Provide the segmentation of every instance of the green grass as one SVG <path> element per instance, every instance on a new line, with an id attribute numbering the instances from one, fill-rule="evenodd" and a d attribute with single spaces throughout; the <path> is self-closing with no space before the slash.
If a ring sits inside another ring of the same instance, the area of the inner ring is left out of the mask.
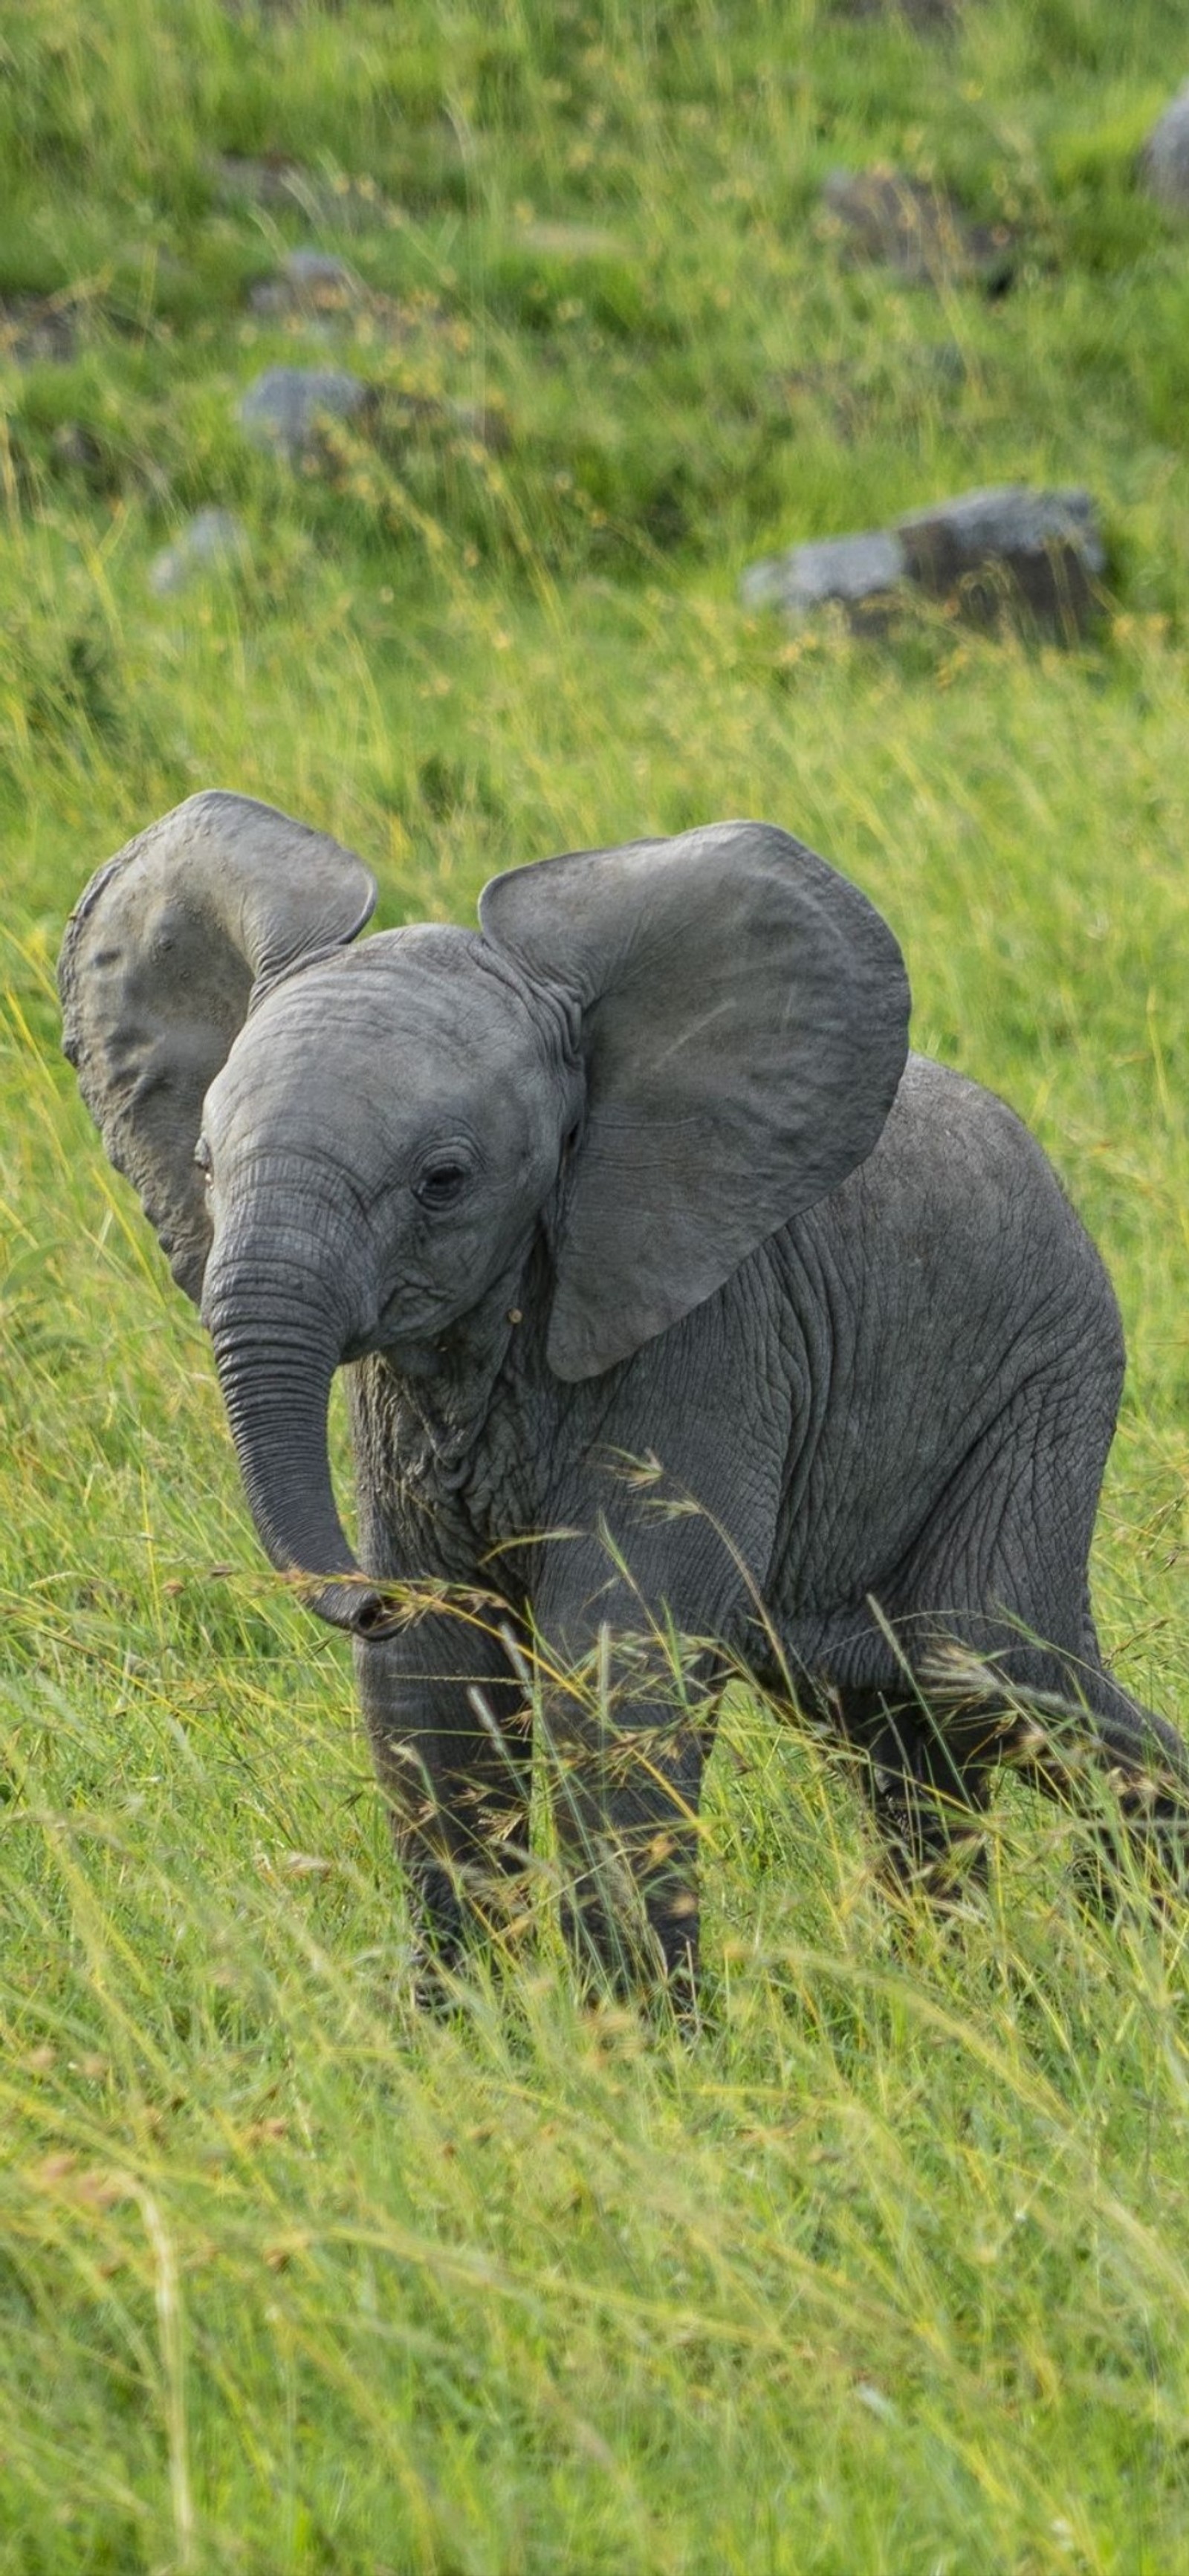
<path id="1" fill-rule="evenodd" d="M 973 0 L 951 36 L 796 5 L 299 7 L 32 0 L 0 17 L 0 294 L 74 292 L 80 333 L 69 363 L 2 367 L 0 813 L 4 836 L 0 1294 L 6 1446 L 0 1473 L 0 2133 L 0 2576 L 322 2576 L 623 2576 L 1162 2576 L 1189 2565 L 1189 1983 L 1182 1919 L 1088 1922 L 1069 1892 L 1074 1828 L 1008 1792 L 997 1813 L 990 1891 L 955 1929 L 888 1912 L 853 1788 L 839 1765 L 738 1697 L 711 1777 L 705 2027 L 693 2043 L 575 1996 L 550 1931 L 547 1880 L 501 1978 L 478 1971 L 444 2024 L 412 2009 L 407 1921 L 338 1640 L 314 1627 L 262 1565 L 241 1501 L 204 1340 L 101 1152 L 58 1055 L 51 963 L 70 902 L 100 858 L 201 781 L 261 794 L 356 842 L 380 872 L 383 920 L 469 914 L 483 878 L 508 862 L 735 812 L 769 814 L 825 849 L 885 907 L 909 954 L 919 1043 L 991 1083 L 1030 1119 L 1103 1247 L 1122 1300 L 1132 1362 L 1094 1565 L 1104 1638 L 1128 1684 L 1189 1726 L 1189 1162 L 1185 960 L 1189 950 L 1189 304 L 1184 239 L 1133 187 L 1135 146 L 1185 69 L 1181 0 Z M 1076 652 L 924 618 L 882 651 L 827 629 L 795 640 L 735 604 L 739 567 L 771 546 L 878 520 L 948 489 L 1014 475 L 1091 484 L 1111 538 L 1103 627 Z M 242 444 L 233 404 L 258 368 L 327 347 L 249 315 L 244 292 L 309 225 L 219 196 L 215 154 L 292 157 L 325 192 L 320 233 L 405 320 L 346 342 L 349 362 L 396 389 L 503 408 L 510 442 L 493 456 L 457 429 L 294 480 Z M 814 225 L 824 171 L 882 158 L 933 175 L 1021 231 L 1019 282 L 999 303 L 847 269 Z M 242 512 L 250 560 L 159 600 L 145 569 L 191 508 L 212 500 Z M 534 221 L 606 231 L 597 256 L 532 247 Z"/>

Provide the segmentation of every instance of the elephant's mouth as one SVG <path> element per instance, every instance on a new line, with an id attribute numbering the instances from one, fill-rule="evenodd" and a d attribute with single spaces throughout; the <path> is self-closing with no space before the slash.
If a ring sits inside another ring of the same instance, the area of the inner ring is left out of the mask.
<path id="1" fill-rule="evenodd" d="M 362 1576 L 357 1584 L 338 1578 L 326 1582 L 311 1574 L 307 1578 L 306 1599 L 310 1608 L 323 1620 L 345 1632 L 370 1642 L 393 1635 L 402 1623 L 396 1606 Z"/>

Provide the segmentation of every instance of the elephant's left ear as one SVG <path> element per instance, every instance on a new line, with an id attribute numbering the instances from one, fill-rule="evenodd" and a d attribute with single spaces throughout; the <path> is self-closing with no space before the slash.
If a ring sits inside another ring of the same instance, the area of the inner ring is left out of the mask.
<path id="1" fill-rule="evenodd" d="M 580 1380 L 608 1368 L 705 1299 L 768 1234 L 836 1188 L 876 1145 L 905 1065 L 910 995 L 895 936 L 862 894 L 805 846 L 771 825 L 736 821 L 616 849 L 575 853 L 504 874 L 486 887 L 479 906 L 483 929 L 533 977 L 577 1001 L 587 1076 L 586 1126 L 572 1162 L 559 1242 L 548 1358 L 560 1378 Z"/>
<path id="2" fill-rule="evenodd" d="M 223 1064 L 255 998 L 286 974 L 329 955 L 356 936 L 375 908 L 376 884 L 357 855 L 281 812 L 235 794 L 209 789 L 187 800 L 132 841 L 92 879 L 68 923 L 57 970 L 64 1017 L 63 1044 L 112 1163 L 131 1180 L 182 1288 L 198 1302 L 210 1239 L 202 1182 L 193 1162 L 206 1091 Z"/>

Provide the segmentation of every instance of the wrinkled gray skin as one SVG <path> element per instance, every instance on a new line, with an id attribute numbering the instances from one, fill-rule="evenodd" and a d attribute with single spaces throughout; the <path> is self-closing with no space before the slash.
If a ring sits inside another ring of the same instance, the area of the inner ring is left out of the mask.
<path id="1" fill-rule="evenodd" d="M 439 1952 L 449 1958 L 524 1855 L 531 1745 L 524 1695 L 499 1629 L 557 1668 L 600 1672 L 603 1700 L 545 1686 L 543 1718 L 562 1770 L 557 1816 L 573 1865 L 572 1932 L 607 1957 L 693 1977 L 698 1933 L 692 1827 L 725 1662 L 741 1663 L 862 1748 L 893 1865 L 940 1875 L 955 1834 L 970 1829 L 1005 1750 L 1028 1754 L 1039 1785 L 1067 1792 L 1069 1771 L 1019 1703 L 1077 1706 L 1138 1824 L 1174 1812 L 1187 1761 L 1173 1728 L 1135 1705 L 1103 1668 L 1087 1599 L 1087 1553 L 1124 1367 L 1116 1305 L 1100 1261 L 1036 1144 L 998 1099 L 906 1050 L 908 991 L 893 936 L 853 887 L 772 826 L 733 825 L 515 870 L 486 889 L 481 932 L 423 925 L 349 945 L 372 909 L 371 880 L 352 853 L 249 800 L 208 792 L 163 819 L 95 878 L 69 927 L 61 967 L 67 1047 L 114 1161 L 130 1175 L 208 1329 L 252 1513 L 273 1564 L 311 1575 L 313 1607 L 355 1635 L 358 1685 L 401 1848 Z M 344 1539 L 326 1462 L 327 1393 L 347 1364 L 360 1516 L 359 1564 Z M 499 1614 L 440 1611 L 398 1628 L 379 1586 L 428 1580 L 500 1594 Z M 700 1639 L 687 1720 L 678 1725 L 663 1639 Z M 646 1758 L 608 1755 L 616 1730 Z"/>

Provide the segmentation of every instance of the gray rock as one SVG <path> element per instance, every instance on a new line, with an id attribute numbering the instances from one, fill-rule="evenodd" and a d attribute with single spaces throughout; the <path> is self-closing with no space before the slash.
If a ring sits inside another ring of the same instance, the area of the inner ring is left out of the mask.
<path id="1" fill-rule="evenodd" d="M 901 518 L 897 526 L 910 579 L 931 596 L 945 599 L 957 592 L 968 614 L 990 617 L 1011 598 L 1045 623 L 1086 625 L 1095 614 L 1094 586 L 1106 569 L 1106 555 L 1095 503 L 1085 489 L 1034 490 L 1019 484 L 977 490 Z"/>
<path id="2" fill-rule="evenodd" d="M 1141 171 L 1148 193 L 1165 206 L 1177 212 L 1189 213 L 1189 85 L 1188 81 L 1167 108 L 1148 138 L 1141 160 Z"/>
<path id="3" fill-rule="evenodd" d="M 253 443 L 272 450 L 294 469 L 331 462 L 325 433 L 336 421 L 353 423 L 383 452 L 398 453 L 412 443 L 445 440 L 474 442 L 496 453 L 504 452 L 512 441 L 507 417 L 497 408 L 472 405 L 392 385 L 381 388 L 343 370 L 276 366 L 259 375 L 240 401 L 238 418 Z"/>
<path id="4" fill-rule="evenodd" d="M 904 581 L 906 570 L 904 548 L 895 533 L 877 531 L 808 543 L 748 567 L 741 580 L 741 596 L 745 607 L 776 606 L 795 619 L 833 600 L 851 609 L 885 597 Z"/>
<path id="5" fill-rule="evenodd" d="M 365 294 L 360 280 L 347 263 L 330 254 L 306 246 L 289 252 L 275 276 L 258 282 L 249 292 L 250 309 L 263 316 L 305 313 L 319 316 L 348 312 L 360 304 Z"/>
<path id="6" fill-rule="evenodd" d="M 966 615 L 986 621 L 1005 607 L 1025 607 L 1037 621 L 1066 632 L 1089 624 L 1097 608 L 1095 585 L 1106 569 L 1106 554 L 1092 495 L 1079 488 L 1051 491 L 1004 485 L 971 492 L 905 516 L 892 528 L 807 544 L 746 568 L 739 589 L 745 607 L 777 607 L 795 621 L 831 601 L 840 603 L 853 625 L 869 630 L 882 624 L 897 594 L 907 598 L 913 591 L 941 601 L 955 598 Z"/>
<path id="7" fill-rule="evenodd" d="M 296 291 L 314 293 L 331 292 L 358 295 L 361 282 L 345 261 L 310 246 L 298 246 L 288 253 L 282 264 L 282 276 Z"/>
<path id="8" fill-rule="evenodd" d="M 248 389 L 238 407 L 239 422 L 254 444 L 273 451 L 294 468 L 320 455 L 323 426 L 328 421 L 367 421 L 376 412 L 376 389 L 354 375 L 341 370 L 279 366 L 265 370 Z"/>
<path id="9" fill-rule="evenodd" d="M 179 532 L 173 543 L 155 556 L 148 569 L 148 586 L 157 596 L 171 596 L 183 590 L 191 580 L 205 571 L 227 569 L 247 560 L 248 548 L 247 532 L 236 514 L 219 507 L 206 507 L 195 514 Z"/>
<path id="10" fill-rule="evenodd" d="M 216 192 L 225 203 L 248 202 L 279 211 L 300 210 L 311 225 L 358 233 L 386 223 L 391 209 L 370 178 L 351 179 L 344 174 L 316 173 L 282 156 L 223 155 L 210 164 Z"/>
<path id="11" fill-rule="evenodd" d="M 0 301 L 0 355 L 7 355 L 18 365 L 29 366 L 46 361 L 67 363 L 77 354 L 80 307 L 69 293 L 54 295 L 20 294 Z"/>
<path id="12" fill-rule="evenodd" d="M 1001 291 L 1010 283 L 1014 254 L 1010 227 L 973 224 L 944 192 L 895 171 L 877 170 L 855 173 L 841 168 L 828 174 L 821 194 L 827 226 L 837 234 L 852 258 L 880 263 L 895 270 L 908 284 L 936 284 L 966 278 L 982 283 L 990 292 Z"/>
<path id="13" fill-rule="evenodd" d="M 218 194 L 225 199 L 239 199 L 270 207 L 285 207 L 303 203 L 307 192 L 316 190 L 317 182 L 297 164 L 280 156 L 256 156 L 229 154 L 218 156 L 211 166 Z"/>

